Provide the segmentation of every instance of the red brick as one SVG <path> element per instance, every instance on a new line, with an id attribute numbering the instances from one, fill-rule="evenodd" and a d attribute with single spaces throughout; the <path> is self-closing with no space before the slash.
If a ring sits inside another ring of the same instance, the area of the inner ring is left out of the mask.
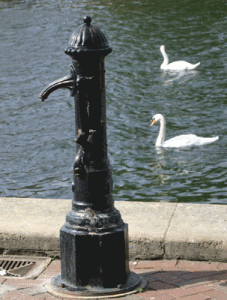
<path id="1" fill-rule="evenodd" d="M 54 299 L 51 298 L 46 300 L 82 300 L 82 298 L 52 298 Z M 105 299 L 101 299 L 104 300 L 110 300 L 110 298 L 103 298 Z M 89 299 L 85 299 L 87 300 L 91 300 L 91 298 L 87 298 Z M 100 300 L 97 298 L 95 299 L 93 300 Z M 129 299 L 125 299 L 123 300 L 127 300 Z M 139 300 L 141 299 L 136 299 Z M 116 299 L 118 299 L 117 297 Z M 134 300 L 133 298 L 132 300 Z"/>
<path id="2" fill-rule="evenodd" d="M 59 260 L 56 260 L 52 261 L 48 267 L 46 269 L 47 271 L 56 273 L 60 273 L 61 271 L 61 261 Z"/>
<path id="3" fill-rule="evenodd" d="M 64 299 L 69 300 L 69 298 L 65 299 L 67 298 L 62 298 L 56 297 L 52 296 L 54 297 L 49 296 L 44 299 L 46 300 L 63 300 Z M 72 298 L 70 299 L 76 300 L 76 298 Z M 81 300 L 80 298 L 79 300 Z M 51 298 L 50 299 L 50 297 L 51 297 Z M 31 298 L 31 300 L 32 300 L 32 299 Z"/>
<path id="4" fill-rule="evenodd" d="M 207 284 L 212 285 L 216 283 L 216 282 L 220 282 L 227 277 L 226 274 L 220 274 L 222 273 L 215 275 L 211 276 L 198 278 L 190 279 L 189 277 L 188 281 L 186 277 L 182 277 L 182 279 L 185 279 L 181 282 L 175 284 L 177 285 L 186 288 L 192 286 L 204 285 Z"/>
<path id="5" fill-rule="evenodd" d="M 47 291 L 46 287 L 42 285 L 37 285 L 39 286 L 28 287 L 30 288 L 24 288 L 19 290 L 22 294 L 31 295 L 31 296 L 35 295 L 39 295 L 47 292 Z"/>
<path id="6" fill-rule="evenodd" d="M 227 272 L 227 263 L 220 263 L 218 267 L 218 270 L 226 270 Z"/>
<path id="7" fill-rule="evenodd" d="M 0 284 L 1 284 L 7 279 L 3 277 L 1 278 L 0 279 Z"/>
<path id="8" fill-rule="evenodd" d="M 150 282 L 157 281 L 161 281 L 165 283 L 172 284 L 177 286 L 181 285 L 181 282 L 185 282 L 185 279 L 181 276 L 185 275 L 185 273 L 181 271 L 167 271 L 161 272 L 157 271 L 155 272 L 148 272 L 147 274 L 143 274 L 143 277 Z"/>
<path id="9" fill-rule="evenodd" d="M 224 292 L 227 293 L 227 282 L 225 281 L 217 281 L 219 282 L 214 282 L 209 285 L 213 287 L 213 288 Z"/>
<path id="10" fill-rule="evenodd" d="M 178 277 L 176 277 L 170 274 L 174 274 L 174 272 L 170 272 L 166 271 L 168 272 L 160 273 L 160 272 L 153 275 L 156 280 L 159 281 L 170 284 L 176 285 L 181 282 L 182 282 L 182 278 Z"/>
<path id="11" fill-rule="evenodd" d="M 174 269 L 176 270 L 169 270 L 168 273 L 169 273 L 177 277 L 183 278 L 181 277 L 186 276 L 188 276 L 186 275 L 191 273 L 191 272 L 187 270 L 180 270 Z"/>
<path id="12" fill-rule="evenodd" d="M 207 292 L 202 292 L 202 294 L 208 297 L 213 298 L 216 300 L 226 300 L 227 298 L 227 293 L 224 293 L 224 292 L 212 289 L 213 290 L 205 291 Z"/>
<path id="13" fill-rule="evenodd" d="M 206 285 L 209 284 L 209 287 L 212 282 L 210 278 L 211 277 L 202 277 L 204 278 L 194 279 L 190 280 L 177 283 L 176 285 L 178 285 L 180 287 L 184 288 L 188 288 L 202 285 Z"/>
<path id="14" fill-rule="evenodd" d="M 157 281 L 157 280 L 154 273 L 146 273 L 148 274 L 144 274 L 143 277 L 144 279 L 148 281 L 148 283 L 152 282 Z"/>
<path id="15" fill-rule="evenodd" d="M 133 272 L 135 268 L 138 263 L 138 261 L 130 261 L 129 264 L 130 270 L 133 270 Z"/>
<path id="16" fill-rule="evenodd" d="M 55 260 L 51 262 L 51 263 L 46 269 L 38 278 L 41 279 L 47 278 L 51 278 L 57 275 L 61 272 L 61 267 L 60 260 Z"/>
<path id="17" fill-rule="evenodd" d="M 57 297 L 48 293 L 45 293 L 41 295 L 45 297 L 45 300 L 62 300 L 62 298 Z M 67 300 L 70 300 L 70 298 L 67 298 Z M 76 300 L 76 298 L 73 298 L 73 300 Z M 31 300 L 33 300 L 32 298 Z"/>
<path id="18" fill-rule="evenodd" d="M 173 299 L 173 296 L 167 295 L 162 294 L 156 291 L 148 291 L 141 293 L 140 296 L 141 297 L 144 299 L 151 300 L 149 299 L 162 300 L 172 300 L 177 298 L 174 297 Z"/>
<path id="19" fill-rule="evenodd" d="M 40 285 L 44 284 L 45 281 L 43 280 L 37 280 L 27 279 L 17 278 L 19 279 L 15 278 L 9 278 L 11 279 L 7 279 L 3 284 L 4 285 L 12 286 L 18 288 L 24 288 L 33 286 Z"/>
<path id="20" fill-rule="evenodd" d="M 139 260 L 135 266 L 135 269 L 153 269 L 153 261 L 145 261 Z"/>
<path id="21" fill-rule="evenodd" d="M 175 285 L 171 285 L 166 283 L 164 283 L 160 281 L 157 281 L 149 283 L 148 287 L 154 290 L 157 290 L 162 292 L 167 290 L 176 289 L 176 286 Z"/>
<path id="22" fill-rule="evenodd" d="M 218 271 L 216 274 L 212 275 L 211 280 L 227 280 L 227 272 L 223 271 L 222 270 L 219 274 Z"/>
<path id="23" fill-rule="evenodd" d="M 201 294 L 195 294 L 197 295 L 187 296 L 180 299 L 187 300 L 206 300 L 211 299 L 211 298 Z"/>
<path id="24" fill-rule="evenodd" d="M 132 271 L 138 274 L 143 275 L 156 273 L 159 271 L 152 269 L 135 269 Z"/>
<path id="25" fill-rule="evenodd" d="M 22 294 L 18 291 L 11 291 L 13 292 L 9 292 L 3 295 L 3 300 L 44 300 L 45 298 L 46 297 L 38 296 L 34 296 Z"/>
<path id="26" fill-rule="evenodd" d="M 198 286 L 187 288 L 180 288 L 170 289 L 165 291 L 166 294 L 172 295 L 176 297 L 181 297 L 185 296 L 194 295 L 210 290 L 214 289 L 213 288 L 207 285 L 201 285 L 203 286 Z"/>
<path id="27" fill-rule="evenodd" d="M 195 272 L 191 272 L 187 274 L 181 276 L 182 279 L 186 280 L 190 280 L 194 279 L 207 277 L 214 278 L 215 278 L 215 276 L 222 274 L 222 271 L 199 271 Z"/>
<path id="28" fill-rule="evenodd" d="M 152 268 L 158 270 L 170 270 L 175 269 L 176 263 L 177 265 L 177 260 L 158 260 L 154 261 L 150 260 L 152 261 L 139 261 L 137 265 L 136 264 L 136 268 Z"/>
<path id="29" fill-rule="evenodd" d="M 191 271 L 203 271 L 214 270 L 218 270 L 218 265 L 219 267 L 220 263 L 206 262 L 199 262 L 181 261 L 179 260 L 177 264 L 177 268 L 182 269 L 188 270 Z"/>

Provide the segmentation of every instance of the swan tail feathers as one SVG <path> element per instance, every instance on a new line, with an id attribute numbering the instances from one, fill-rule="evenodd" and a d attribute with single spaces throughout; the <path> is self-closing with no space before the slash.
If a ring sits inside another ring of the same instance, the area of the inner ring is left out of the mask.
<path id="1" fill-rule="evenodd" d="M 200 64 L 200 62 L 199 62 L 195 64 L 190 67 L 189 69 L 193 69 L 197 68 Z"/>

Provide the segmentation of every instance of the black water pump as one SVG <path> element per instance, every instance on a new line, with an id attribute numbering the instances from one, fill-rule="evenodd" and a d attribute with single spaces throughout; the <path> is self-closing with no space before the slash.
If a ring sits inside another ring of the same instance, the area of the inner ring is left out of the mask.
<path id="1" fill-rule="evenodd" d="M 65 53 L 73 58 L 69 75 L 50 84 L 40 95 L 42 102 L 55 90 L 61 88 L 68 88 L 75 101 L 76 153 L 73 169 L 73 181 L 72 188 L 73 194 L 72 209 L 67 213 L 65 222 L 60 231 L 61 270 L 61 274 L 52 279 L 50 291 L 65 294 L 73 294 L 82 296 L 117 294 L 135 290 L 141 283 L 141 276 L 129 271 L 128 250 L 128 226 L 123 221 L 119 212 L 114 206 L 114 201 L 112 195 L 112 170 L 107 155 L 106 116 L 105 78 L 104 58 L 112 51 L 106 38 L 100 29 L 95 26 L 91 25 L 91 19 L 88 15 L 84 20 L 84 24 L 75 30 L 71 37 Z"/>

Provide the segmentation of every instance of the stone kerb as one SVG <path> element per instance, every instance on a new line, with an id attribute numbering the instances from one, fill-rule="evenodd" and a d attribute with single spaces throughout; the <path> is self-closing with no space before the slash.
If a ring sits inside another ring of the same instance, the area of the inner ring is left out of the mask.
<path id="1" fill-rule="evenodd" d="M 129 251 L 131 260 L 140 259 L 176 259 L 216 261 L 227 261 L 227 206 L 219 205 L 170 203 L 122 202 L 115 201 L 116 208 L 121 212 L 124 222 L 129 223 Z M 24 251 L 48 253 L 58 253 L 60 245 L 59 238 L 59 230 L 64 223 L 66 214 L 71 208 L 71 200 L 65 199 L 6 198 L 0 198 L 0 207 L 1 211 L 0 226 L 0 246 L 1 252 L 14 251 Z"/>

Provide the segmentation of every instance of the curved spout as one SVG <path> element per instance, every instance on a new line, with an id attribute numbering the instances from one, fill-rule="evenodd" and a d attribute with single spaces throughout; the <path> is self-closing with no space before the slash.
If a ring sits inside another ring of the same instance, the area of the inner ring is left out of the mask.
<path id="1" fill-rule="evenodd" d="M 72 92 L 74 85 L 74 77 L 72 71 L 70 74 L 53 82 L 46 87 L 39 95 L 39 98 L 43 101 L 54 91 L 60 88 L 67 88 L 71 90 Z"/>

